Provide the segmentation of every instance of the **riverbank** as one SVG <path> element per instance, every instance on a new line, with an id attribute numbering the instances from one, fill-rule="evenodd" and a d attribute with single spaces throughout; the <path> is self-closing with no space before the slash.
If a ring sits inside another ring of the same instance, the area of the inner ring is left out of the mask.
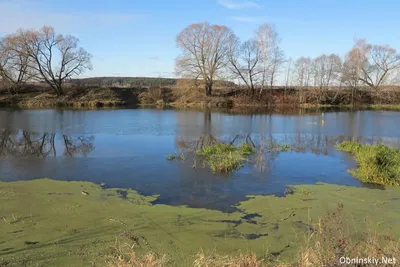
<path id="1" fill-rule="evenodd" d="M 9 97 L 6 91 L 0 91 L 0 107 L 39 108 L 68 107 L 66 108 L 84 108 L 84 109 L 139 106 L 162 107 L 189 108 L 277 108 L 350 108 L 376 109 L 395 110 L 400 110 L 400 104 L 395 104 L 400 102 L 400 94 L 392 91 L 393 97 L 387 97 L 383 100 L 374 98 L 365 93 L 356 98 L 355 104 L 351 104 L 345 90 L 338 93 L 328 91 L 326 98 L 316 98 L 307 95 L 313 90 L 291 90 L 277 89 L 267 92 L 260 96 L 250 96 L 244 91 L 225 88 L 215 90 L 214 95 L 210 97 L 205 95 L 201 90 L 195 89 L 186 89 L 173 87 L 165 88 L 143 88 L 139 87 L 135 88 L 93 87 L 72 87 L 65 89 L 65 96 L 57 97 L 49 88 L 34 86 L 30 86 L 20 90 L 18 94 Z M 335 96 L 328 95 L 335 93 Z M 339 98 L 338 94 L 342 94 Z"/>
<path id="2" fill-rule="evenodd" d="M 238 211 L 229 213 L 213 210 L 189 208 L 183 206 L 151 205 L 158 196 L 143 196 L 132 190 L 120 189 L 103 189 L 98 185 L 86 182 L 64 182 L 45 179 L 40 180 L 0 183 L 0 260 L 1 266 L 106 266 L 110 256 L 117 251 L 133 248 L 140 256 L 150 251 L 166 256 L 170 266 L 190 266 L 200 249 L 208 253 L 216 249 L 220 254 L 232 255 L 242 252 L 254 252 L 260 258 L 273 262 L 289 263 L 294 261 L 298 250 L 312 231 L 317 219 L 342 203 L 355 236 L 362 233 L 366 228 L 359 227 L 367 216 L 378 232 L 393 233 L 397 239 L 400 235 L 400 227 L 398 223 L 400 188 L 388 187 L 384 190 L 323 184 L 311 185 L 300 185 L 287 190 L 286 197 L 264 196 L 253 196 L 237 205 Z"/>

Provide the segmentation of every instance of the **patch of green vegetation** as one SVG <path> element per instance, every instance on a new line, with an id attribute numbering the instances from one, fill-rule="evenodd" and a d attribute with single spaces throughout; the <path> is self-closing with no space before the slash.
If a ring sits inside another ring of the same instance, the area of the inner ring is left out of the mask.
<path id="1" fill-rule="evenodd" d="M 292 150 L 292 147 L 287 143 L 282 144 L 284 145 L 279 144 L 276 146 L 276 150 L 282 152 L 284 152 Z"/>
<path id="2" fill-rule="evenodd" d="M 214 173 L 228 173 L 237 170 L 242 167 L 244 162 L 246 161 L 246 157 L 253 153 L 253 149 L 248 143 L 244 142 L 238 147 L 232 144 L 227 144 L 220 142 L 218 142 L 211 145 L 204 146 L 195 152 L 198 156 L 202 157 Z"/>
<path id="3" fill-rule="evenodd" d="M 363 182 L 382 185 L 400 185 L 400 152 L 397 150 L 381 144 L 373 145 L 364 145 L 357 142 L 349 141 L 345 141 L 338 144 L 337 149 L 348 152 L 355 156 L 357 163 L 357 169 L 349 171 L 352 175 L 359 179 Z"/>
<path id="4" fill-rule="evenodd" d="M 177 159 L 181 160 L 185 160 L 186 158 L 183 152 L 181 151 L 177 152 L 176 152 L 172 154 L 168 154 L 166 157 L 167 160 L 171 161 Z"/>
<path id="5" fill-rule="evenodd" d="M 127 190 L 121 195 L 121 189 L 103 189 L 98 185 L 86 182 L 67 182 L 42 179 L 38 180 L 5 183 L 0 181 L 0 263 L 6 266 L 104 266 L 109 255 L 114 253 L 118 248 L 134 248 L 138 257 L 152 251 L 160 255 L 168 255 L 168 266 L 190 266 L 200 250 L 208 253 L 216 249 L 223 255 L 237 255 L 238 251 L 253 251 L 259 257 L 271 257 L 279 254 L 279 261 L 292 262 L 309 231 L 309 227 L 329 210 L 334 209 L 340 201 L 351 216 L 351 225 L 361 225 L 366 216 L 370 216 L 372 221 L 379 224 L 379 229 L 400 235 L 398 216 L 400 212 L 400 188 L 388 187 L 384 190 L 322 184 L 294 186 L 294 192 L 286 197 L 266 196 L 255 196 L 248 200 L 240 203 L 236 212 L 228 213 L 212 210 L 163 205 L 151 205 L 156 196 L 143 196 L 132 190 Z M 312 198 L 305 196 L 303 192 L 311 192 Z M 361 227 L 355 227 L 360 233 L 366 230 Z M 248 216 L 256 213 L 255 217 Z"/>
<path id="6" fill-rule="evenodd" d="M 391 110 L 396 111 L 400 110 L 400 105 L 398 104 L 374 104 L 372 105 L 368 105 L 364 106 L 364 107 L 376 110 Z"/>

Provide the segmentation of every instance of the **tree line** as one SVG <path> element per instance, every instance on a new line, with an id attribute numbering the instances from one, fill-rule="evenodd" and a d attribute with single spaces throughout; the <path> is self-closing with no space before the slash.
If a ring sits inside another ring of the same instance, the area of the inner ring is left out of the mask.
<path id="1" fill-rule="evenodd" d="M 140 77 L 90 77 L 92 78 L 74 79 L 71 80 L 72 83 L 78 85 L 94 86 L 115 87 L 164 87 L 173 86 L 177 84 L 177 79 L 169 78 L 162 78 Z"/>
<path id="2" fill-rule="evenodd" d="M 370 88 L 377 92 L 385 85 L 399 85 L 400 55 L 396 50 L 388 45 L 369 44 L 365 39 L 356 39 L 354 45 L 343 58 L 337 54 L 324 54 L 315 58 L 303 57 L 293 60 L 286 57 L 281 47 L 281 40 L 274 24 L 264 24 L 258 27 L 251 38 L 243 41 L 229 28 L 223 25 L 215 25 L 206 22 L 188 25 L 177 35 L 176 42 L 181 51 L 176 60 L 175 69 L 180 79 L 139 78 L 121 77 L 104 77 L 84 79 L 71 79 L 92 68 L 91 61 L 92 55 L 79 46 L 79 40 L 75 36 L 58 34 L 52 26 L 45 26 L 38 30 L 19 30 L 0 39 L 0 82 L 12 96 L 16 94 L 25 83 L 34 81 L 47 84 L 59 96 L 65 95 L 64 86 L 67 80 L 74 84 L 104 86 L 113 86 L 117 84 L 123 86 L 174 86 L 179 81 L 200 81 L 207 96 L 211 96 L 213 88 L 227 81 L 226 86 L 235 86 L 232 80 L 245 88 L 253 95 L 261 95 L 264 91 L 272 89 L 277 83 L 279 77 L 284 79 L 278 83 L 286 87 L 311 88 L 327 91 L 332 86 L 351 88 L 352 95 L 362 88 Z"/>
<path id="3" fill-rule="evenodd" d="M 273 24 L 264 24 L 260 26 L 249 40 L 241 41 L 230 28 L 223 25 L 212 25 L 206 22 L 189 25 L 177 35 L 176 42 L 182 52 L 176 61 L 176 72 L 181 76 L 194 79 L 201 79 L 204 83 L 205 94 L 210 97 L 215 79 L 228 79 L 237 81 L 254 94 L 258 88 L 260 94 L 266 89 L 272 89 L 277 79 L 278 73 L 284 73 L 284 86 L 298 86 L 308 88 L 327 89 L 332 86 L 345 86 L 351 89 L 353 93 L 358 89 L 367 87 L 378 91 L 383 85 L 398 85 L 400 62 L 400 56 L 395 49 L 387 45 L 379 45 L 371 44 L 363 39 L 357 39 L 349 52 L 342 59 L 338 54 L 322 55 L 316 58 L 302 57 L 294 61 L 286 58 L 280 45 L 281 40 Z"/>
<path id="4" fill-rule="evenodd" d="M 11 95 L 16 94 L 21 87 L 28 81 L 44 82 L 51 87 L 58 96 L 64 95 L 64 91 L 63 84 L 73 76 L 78 76 L 86 70 L 92 68 L 91 61 L 91 54 L 79 46 L 79 39 L 70 35 L 57 34 L 54 28 L 49 26 L 45 26 L 38 30 L 18 30 L 16 33 L 8 35 L 0 40 L 0 78 L 2 83 L 8 90 Z"/>

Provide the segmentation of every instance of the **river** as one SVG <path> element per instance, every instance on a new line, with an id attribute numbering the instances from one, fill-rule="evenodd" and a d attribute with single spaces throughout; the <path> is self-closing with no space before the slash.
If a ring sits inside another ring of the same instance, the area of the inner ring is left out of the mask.
<path id="1" fill-rule="evenodd" d="M 350 139 L 368 143 L 382 142 L 391 146 L 400 147 L 400 119 L 399 112 L 362 110 L 353 111 L 329 110 L 302 110 L 282 113 L 221 110 L 137 109 L 93 110 L 59 110 L 55 109 L 33 110 L 20 110 L 2 109 L 0 113 L 0 180 L 5 181 L 27 180 L 47 177 L 53 179 L 70 181 L 74 180 L 101 183 L 106 187 L 131 188 L 145 195 L 159 194 L 158 203 L 215 209 L 230 211 L 234 205 L 249 195 L 269 194 L 283 195 L 287 186 L 299 184 L 314 184 L 318 182 L 356 186 L 364 186 L 349 174 L 347 170 L 356 166 L 351 156 L 334 148 L 337 142 Z M 236 143 L 246 141 L 258 146 L 269 143 L 287 143 L 298 149 L 292 151 L 261 154 L 256 163 L 249 163 L 239 170 L 230 174 L 213 174 L 209 169 L 198 166 L 194 169 L 191 161 L 167 161 L 166 155 L 180 150 L 188 151 L 200 141 L 217 140 Z"/>

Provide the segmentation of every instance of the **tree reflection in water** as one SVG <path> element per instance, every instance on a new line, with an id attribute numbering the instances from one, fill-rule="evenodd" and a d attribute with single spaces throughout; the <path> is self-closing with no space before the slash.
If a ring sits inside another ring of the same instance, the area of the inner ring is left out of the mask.
<path id="1" fill-rule="evenodd" d="M 0 130 L 0 157 L 36 157 L 40 158 L 53 157 L 57 157 L 57 149 L 61 148 L 57 144 L 56 139 L 57 141 L 58 134 L 52 133 L 35 133 L 24 131 L 20 131 Z M 63 142 L 62 142 L 64 149 L 63 154 L 64 156 L 73 157 L 80 155 L 86 157 L 90 152 L 94 150 L 94 136 L 73 136 L 61 134 Z"/>
<path id="2" fill-rule="evenodd" d="M 216 137 L 211 134 L 203 135 L 193 140 L 185 140 L 182 138 L 176 138 L 176 145 L 178 149 L 186 152 L 189 159 L 191 154 L 194 162 L 195 161 L 199 160 L 194 152 L 200 149 L 204 146 L 209 146 L 219 142 L 234 145 L 239 145 L 243 143 L 246 143 L 254 148 L 254 155 L 248 160 L 248 164 L 257 168 L 261 171 L 266 171 L 270 170 L 272 161 L 278 157 L 281 152 L 311 153 L 317 155 L 328 155 L 330 151 L 335 149 L 335 145 L 343 141 L 350 140 L 368 144 L 377 143 L 385 143 L 381 138 L 373 138 L 354 136 L 356 137 L 342 136 L 329 136 L 321 134 L 305 134 L 297 133 L 299 134 L 263 135 L 265 134 L 250 136 L 252 135 L 236 135 L 232 137 Z M 283 145 L 286 149 L 281 149 Z"/>

